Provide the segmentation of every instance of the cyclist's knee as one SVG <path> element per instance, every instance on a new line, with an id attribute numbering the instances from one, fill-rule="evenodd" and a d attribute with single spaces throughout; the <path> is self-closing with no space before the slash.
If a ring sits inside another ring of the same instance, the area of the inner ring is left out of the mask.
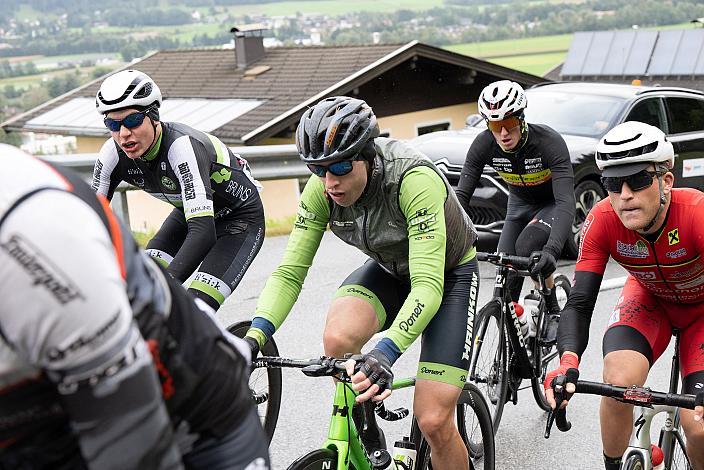
<path id="1" fill-rule="evenodd" d="M 694 412 L 691 410 L 680 409 L 681 417 L 681 424 L 686 436 L 687 442 L 696 448 L 700 449 L 704 449 L 704 427 L 700 421 L 694 421 Z"/>
<path id="2" fill-rule="evenodd" d="M 649 364 L 646 358 L 641 354 L 634 351 L 621 350 L 608 353 L 604 359 L 603 378 L 604 382 L 619 386 L 629 387 L 633 385 L 642 386 L 647 378 Z"/>
<path id="3" fill-rule="evenodd" d="M 338 357 L 342 357 L 347 353 L 358 353 L 363 345 L 364 343 L 351 336 L 349 332 L 343 329 L 336 329 L 326 328 L 323 335 L 323 343 L 325 354 L 329 356 Z"/>
<path id="4" fill-rule="evenodd" d="M 425 406 L 421 409 L 416 409 L 415 414 L 420 430 L 426 438 L 431 444 L 438 444 L 448 441 L 456 431 L 456 427 L 454 421 L 454 409 L 447 410 L 438 406 Z"/>

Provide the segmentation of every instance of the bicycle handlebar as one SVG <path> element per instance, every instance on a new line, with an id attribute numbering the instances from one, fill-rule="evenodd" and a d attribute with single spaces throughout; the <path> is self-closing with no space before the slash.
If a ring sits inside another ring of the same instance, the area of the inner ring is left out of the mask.
<path id="1" fill-rule="evenodd" d="M 265 356 L 255 359 L 252 363 L 252 368 L 300 368 L 304 374 L 310 377 L 321 377 L 326 376 L 335 377 L 339 380 L 349 382 L 350 378 L 347 374 L 344 365 L 349 359 L 341 359 L 324 356 L 317 358 L 306 360 L 294 359 L 272 356 Z M 382 419 L 388 421 L 396 421 L 409 415 L 409 409 L 401 407 L 393 410 L 388 410 L 382 402 L 378 402 L 375 406 L 375 413 Z M 254 396 L 255 401 L 267 398 L 263 395 Z"/>
<path id="2" fill-rule="evenodd" d="M 509 255 L 505 253 L 499 253 L 477 252 L 476 257 L 478 261 L 486 261 L 500 267 L 507 267 L 515 271 L 520 275 L 525 276 L 531 276 L 529 271 L 533 264 L 538 261 L 539 258 L 535 256 L 531 257 L 523 257 L 515 255 Z M 545 278 L 546 277 L 539 273 L 537 277 L 539 285 L 539 289 L 542 294 L 547 295 L 550 293 L 550 289 L 546 287 Z"/>
<path id="3" fill-rule="evenodd" d="M 639 406 L 651 407 L 655 405 L 662 405 L 688 409 L 695 409 L 695 395 L 669 393 L 654 391 L 647 387 L 625 387 L 597 382 L 583 381 L 576 382 L 576 388 L 574 393 L 596 395 L 613 398 L 622 402 Z M 555 396 L 558 409 L 549 411 L 544 438 L 549 438 L 553 419 L 559 430 L 565 433 L 572 427 L 566 416 L 566 408 L 559 408 L 564 399 L 564 391 L 555 390 Z"/>

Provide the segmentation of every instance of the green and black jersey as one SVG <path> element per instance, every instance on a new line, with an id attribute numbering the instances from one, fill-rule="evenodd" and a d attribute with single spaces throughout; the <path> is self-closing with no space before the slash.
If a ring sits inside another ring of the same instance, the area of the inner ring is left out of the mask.
<path id="1" fill-rule="evenodd" d="M 402 353 L 415 340 L 435 314 L 442 300 L 444 272 L 474 258 L 476 235 L 472 222 L 462 209 L 448 182 L 423 154 L 396 140 L 377 138 L 375 142 L 376 155 L 363 196 L 350 207 L 341 207 L 326 197 L 323 180 L 315 176 L 311 177 L 302 194 L 297 218 L 282 261 L 267 282 L 258 302 L 253 327 L 248 334 L 261 343 L 282 324 L 297 298 L 325 230 L 329 226 L 333 233 L 348 244 L 357 247 L 395 277 L 409 281 L 411 290 L 387 336 Z M 400 328 L 399 323 L 408 316 L 415 319 L 412 328 Z"/>

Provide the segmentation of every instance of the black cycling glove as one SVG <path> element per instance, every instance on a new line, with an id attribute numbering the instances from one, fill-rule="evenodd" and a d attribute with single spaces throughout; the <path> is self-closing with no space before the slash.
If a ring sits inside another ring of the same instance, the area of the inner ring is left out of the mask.
<path id="1" fill-rule="evenodd" d="M 553 273 L 556 269 L 557 263 L 554 255 L 548 251 L 536 251 L 531 254 L 531 258 L 537 258 L 537 261 L 530 267 L 530 273 L 534 276 L 540 274 L 544 277 L 547 277 Z"/>
<path id="2" fill-rule="evenodd" d="M 260 350 L 259 343 L 254 338 L 247 336 L 246 336 L 242 339 L 246 342 L 250 349 L 251 355 L 251 361 L 254 361 L 258 355 Z"/>
<path id="3" fill-rule="evenodd" d="M 369 354 L 351 356 L 357 363 L 354 370 L 361 371 L 370 381 L 372 385 L 377 384 L 379 388 L 378 395 L 386 390 L 391 388 L 393 380 L 393 375 L 391 363 L 387 356 L 378 349 L 373 349 Z"/>

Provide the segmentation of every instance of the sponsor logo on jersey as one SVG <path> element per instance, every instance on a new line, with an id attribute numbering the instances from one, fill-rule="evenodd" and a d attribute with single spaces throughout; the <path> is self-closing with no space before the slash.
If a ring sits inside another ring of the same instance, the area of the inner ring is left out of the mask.
<path id="1" fill-rule="evenodd" d="M 668 279 L 682 279 L 687 278 L 700 272 L 704 270 L 704 266 L 702 263 L 696 262 L 694 265 L 685 271 L 678 271 L 668 274 Z"/>
<path id="2" fill-rule="evenodd" d="M 436 223 L 436 214 L 433 213 L 429 214 L 427 208 L 424 208 L 417 211 L 414 217 L 409 220 L 409 224 L 414 227 L 420 233 L 424 233 L 428 232 L 432 230 L 432 226 Z"/>
<path id="3" fill-rule="evenodd" d="M 114 328 L 117 324 L 120 316 L 120 311 L 118 311 L 108 322 L 92 335 L 87 337 L 80 337 L 64 347 L 53 347 L 48 350 L 47 355 L 50 361 L 58 361 L 63 359 L 69 354 L 74 353 L 87 346 L 93 346 L 94 350 L 98 345 L 104 342 L 105 338 Z"/>
<path id="4" fill-rule="evenodd" d="M 101 161 L 97 159 L 94 170 L 93 177 L 92 187 L 94 191 L 97 191 L 99 187 L 100 183 L 100 173 L 101 175 L 103 169 L 103 165 Z"/>
<path id="5" fill-rule="evenodd" d="M 679 233 L 678 228 L 676 228 L 668 232 L 668 243 L 670 246 L 678 244 L 680 241 Z"/>
<path id="6" fill-rule="evenodd" d="M 423 310 L 424 306 L 418 299 L 415 299 L 416 304 L 413 310 L 407 319 L 400 322 L 399 326 L 402 331 L 407 332 L 413 326 L 420 316 Z"/>
<path id="7" fill-rule="evenodd" d="M 226 190 L 226 192 L 234 197 L 239 199 L 242 201 L 246 201 L 250 197 L 252 193 L 252 189 L 244 186 L 235 181 L 229 181 Z"/>
<path id="8" fill-rule="evenodd" d="M 194 179 L 187 162 L 184 162 L 178 165 L 178 169 L 183 181 L 183 190 L 185 195 L 185 199 L 188 200 L 195 199 L 196 195 L 194 185 Z"/>
<path id="9" fill-rule="evenodd" d="M 595 215 L 590 212 L 584 222 L 583 222 L 577 259 L 578 263 L 582 257 L 583 246 L 587 233 L 593 222 Z"/>
<path id="10" fill-rule="evenodd" d="M 687 254 L 686 248 L 683 247 L 681 248 L 671 252 L 666 252 L 666 257 L 673 259 L 674 259 L 686 256 Z"/>
<path id="11" fill-rule="evenodd" d="M 212 173 L 210 178 L 218 184 L 220 184 L 225 181 L 229 181 L 231 177 L 232 172 L 227 170 L 226 168 L 223 168 L 218 171 Z"/>
<path id="12" fill-rule="evenodd" d="M 161 181 L 162 186 L 163 186 L 167 189 L 172 191 L 176 190 L 176 185 L 172 179 L 171 179 L 167 176 L 162 176 L 160 181 Z"/>
<path id="13" fill-rule="evenodd" d="M 629 271 L 630 274 L 637 279 L 647 281 L 651 280 L 655 280 L 657 276 L 655 272 L 653 271 Z"/>
<path id="14" fill-rule="evenodd" d="M 166 171 L 167 167 L 166 166 L 166 162 L 162 161 L 161 164 L 161 169 L 162 171 Z"/>
<path id="15" fill-rule="evenodd" d="M 684 282 L 677 284 L 675 284 L 675 288 L 678 289 L 690 289 L 701 285 L 704 284 L 704 275 L 701 275 L 689 281 Z"/>
<path id="16" fill-rule="evenodd" d="M 628 244 L 617 240 L 616 245 L 616 249 L 617 253 L 625 257 L 636 258 L 643 259 L 649 257 L 649 251 L 647 246 L 643 240 L 639 240 L 634 244 Z"/>
<path id="17" fill-rule="evenodd" d="M 36 247 L 19 235 L 13 234 L 8 241 L 0 244 L 0 248 L 4 250 L 11 258 L 15 259 L 31 278 L 34 286 L 40 286 L 46 289 L 60 304 L 64 305 L 77 298 L 84 299 L 79 289 L 58 266 L 56 266 Z"/>
<path id="18" fill-rule="evenodd" d="M 127 173 L 127 174 L 131 176 L 138 175 L 142 175 L 143 173 L 141 169 L 139 168 L 128 168 Z"/>

